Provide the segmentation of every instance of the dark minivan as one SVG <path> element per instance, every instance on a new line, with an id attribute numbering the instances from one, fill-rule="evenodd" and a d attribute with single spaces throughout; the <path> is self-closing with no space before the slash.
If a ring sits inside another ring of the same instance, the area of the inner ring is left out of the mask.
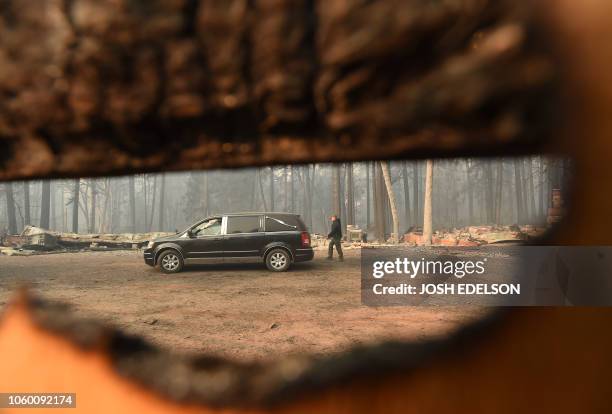
<path id="1" fill-rule="evenodd" d="M 151 266 L 159 265 L 161 270 L 166 273 L 176 273 L 181 271 L 185 264 L 263 262 L 269 270 L 280 272 L 288 270 L 292 263 L 312 260 L 314 256 L 310 241 L 310 235 L 299 215 L 288 213 L 234 213 L 213 216 L 198 222 L 184 231 L 175 235 L 160 238 L 150 242 L 144 252 L 145 263 Z"/>

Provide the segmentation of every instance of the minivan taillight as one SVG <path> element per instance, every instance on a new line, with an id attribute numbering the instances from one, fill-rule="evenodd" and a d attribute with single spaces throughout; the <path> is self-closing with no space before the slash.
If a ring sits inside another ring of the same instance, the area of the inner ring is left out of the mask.
<path id="1" fill-rule="evenodd" d="M 310 234 L 307 232 L 305 231 L 301 233 L 301 241 L 302 247 L 310 247 L 311 240 L 310 239 Z"/>

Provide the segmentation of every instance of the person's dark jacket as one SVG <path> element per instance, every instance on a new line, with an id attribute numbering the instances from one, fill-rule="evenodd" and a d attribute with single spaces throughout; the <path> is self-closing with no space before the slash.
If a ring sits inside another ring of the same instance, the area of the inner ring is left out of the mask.
<path id="1" fill-rule="evenodd" d="M 342 229 L 341 225 L 340 220 L 338 217 L 336 220 L 332 222 L 331 229 L 330 233 L 328 234 L 328 238 L 332 238 L 336 240 L 340 240 L 342 237 Z"/>

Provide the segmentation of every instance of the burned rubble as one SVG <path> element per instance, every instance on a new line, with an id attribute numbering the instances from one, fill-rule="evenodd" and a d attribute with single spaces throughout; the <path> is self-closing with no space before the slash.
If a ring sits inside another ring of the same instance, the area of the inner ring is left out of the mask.
<path id="1" fill-rule="evenodd" d="M 6 235 L 0 239 L 0 253 L 6 255 L 19 255 L 26 256 L 37 254 L 85 251 L 104 251 L 134 249 L 140 249 L 153 239 L 170 235 L 174 233 L 163 232 L 106 234 L 86 234 L 66 233 L 48 230 L 33 226 L 26 226 L 20 235 Z"/>

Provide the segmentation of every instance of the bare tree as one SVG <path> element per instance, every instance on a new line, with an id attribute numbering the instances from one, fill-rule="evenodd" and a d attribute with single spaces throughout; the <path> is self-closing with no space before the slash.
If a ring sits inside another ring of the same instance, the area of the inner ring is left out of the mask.
<path id="1" fill-rule="evenodd" d="M 288 211 L 288 201 L 289 203 L 288 196 L 288 192 L 289 194 L 288 187 L 288 167 L 284 165 L 283 170 L 283 211 Z"/>
<path id="2" fill-rule="evenodd" d="M 6 196 L 6 210 L 8 225 L 9 226 L 8 230 L 10 234 L 17 234 L 17 225 L 15 207 L 14 194 L 12 182 L 8 182 L 4 184 Z"/>
<path id="3" fill-rule="evenodd" d="M 51 197 L 51 182 L 48 180 L 44 180 L 42 183 L 41 204 L 40 215 L 40 227 L 47 229 L 51 228 L 50 227 L 50 219 Z"/>
<path id="4" fill-rule="evenodd" d="M 160 198 L 159 201 L 159 220 L 158 231 L 165 231 L 165 213 L 166 179 L 166 175 L 162 173 L 161 178 Z"/>
<path id="5" fill-rule="evenodd" d="M 486 220 L 487 224 L 492 224 L 494 220 L 493 215 L 494 208 L 493 187 L 493 171 L 491 162 L 487 160 L 484 165 L 485 177 L 485 202 Z"/>
<path id="6" fill-rule="evenodd" d="M 355 224 L 355 210 L 354 187 L 354 180 L 353 163 L 346 163 L 346 183 L 347 205 L 346 224 Z"/>
<path id="7" fill-rule="evenodd" d="M 474 221 L 474 195 L 472 181 L 471 172 L 473 164 L 471 158 L 466 158 L 465 161 L 466 183 L 468 202 L 468 221 L 471 225 Z"/>
<path id="8" fill-rule="evenodd" d="M 132 175 L 130 175 L 128 180 L 129 194 L 129 205 L 130 227 L 132 233 L 136 233 L 136 204 L 135 177 Z"/>
<path id="9" fill-rule="evenodd" d="M 543 220 L 545 219 L 547 206 L 546 195 L 545 172 L 545 161 L 543 157 L 540 157 L 539 162 L 539 175 L 538 173 L 539 181 L 539 189 L 540 219 Z"/>
<path id="10" fill-rule="evenodd" d="M 374 163 L 374 194 L 373 198 L 374 204 L 374 214 L 375 236 L 380 242 L 384 242 L 386 238 L 386 192 L 384 186 L 384 179 L 382 175 L 381 167 L 380 163 Z"/>
<path id="11" fill-rule="evenodd" d="M 341 188 L 340 167 L 337 165 L 332 165 L 332 204 L 331 209 L 333 214 L 341 215 Z"/>
<path id="12" fill-rule="evenodd" d="M 389 163 L 386 161 L 381 161 L 381 168 L 389 200 L 393 224 L 392 243 L 399 243 L 399 219 L 394 191 L 393 192 L 392 184 L 389 167 Z"/>
<path id="13" fill-rule="evenodd" d="M 270 189 L 269 187 L 270 193 L 270 211 L 274 211 L 275 209 L 275 198 L 274 177 L 274 167 L 270 167 Z"/>
<path id="14" fill-rule="evenodd" d="M 296 209 L 295 204 L 295 179 L 294 172 L 295 174 L 295 169 L 293 166 L 289 166 L 290 176 L 291 176 L 290 183 L 290 211 L 294 213 Z"/>
<path id="15" fill-rule="evenodd" d="M 524 215 L 523 208 L 524 205 L 523 200 L 522 181 L 520 161 L 518 159 L 514 159 L 515 181 L 516 205 L 516 212 L 517 224 L 521 224 L 524 219 Z"/>
<path id="16" fill-rule="evenodd" d="M 410 195 L 409 192 L 409 183 L 407 167 L 407 163 L 405 160 L 401 165 L 402 177 L 404 196 L 404 213 L 407 226 L 410 225 L 411 219 Z"/>
<path id="17" fill-rule="evenodd" d="M 413 165 L 413 223 L 418 223 L 420 218 L 419 209 L 420 202 L 419 201 L 420 196 L 419 195 L 419 167 L 418 162 L 414 162 Z"/>
<path id="18" fill-rule="evenodd" d="M 95 233 L 96 221 L 97 199 L 97 181 L 94 179 L 90 179 L 89 184 L 91 197 L 90 199 L 91 201 L 89 225 L 89 233 Z"/>
<path id="19" fill-rule="evenodd" d="M 370 171 L 370 163 L 366 163 L 365 165 L 366 173 L 366 209 L 366 229 L 369 229 L 370 225 L 371 215 L 371 197 L 370 190 L 371 192 L 371 187 L 370 180 L 371 182 Z"/>
<path id="20" fill-rule="evenodd" d="M 264 211 L 268 211 L 267 205 L 264 192 L 262 179 L 261 175 L 262 170 L 261 169 L 257 169 L 257 176 L 259 185 L 261 201 L 262 205 Z"/>
<path id="21" fill-rule="evenodd" d="M 210 203 L 210 197 L 209 172 L 203 172 L 201 177 L 202 181 L 201 196 L 201 200 L 202 208 L 204 216 L 208 216 L 211 212 Z"/>
<path id="22" fill-rule="evenodd" d="M 30 191 L 30 186 L 28 181 L 24 181 L 26 182 L 23 182 L 23 190 L 24 196 L 23 200 L 24 220 L 24 224 L 27 225 L 32 225 L 31 216 Z"/>
<path id="23" fill-rule="evenodd" d="M 530 222 L 536 219 L 537 213 L 536 209 L 535 192 L 534 179 L 533 175 L 534 173 L 533 164 L 533 160 L 530 156 L 526 161 L 528 166 L 527 173 L 528 183 L 528 194 L 530 210 L 530 217 L 529 215 Z"/>
<path id="24" fill-rule="evenodd" d="M 80 179 L 75 179 L 73 183 L 72 206 L 72 233 L 78 233 L 79 221 L 79 206 L 80 184 Z"/>
<path id="25" fill-rule="evenodd" d="M 433 160 L 429 159 L 426 164 L 425 188 L 423 214 L 423 243 L 426 245 L 431 245 L 432 241 L 433 227 L 433 215 L 432 217 L 433 207 Z"/>
<path id="26" fill-rule="evenodd" d="M 503 159 L 498 159 L 497 170 L 496 194 L 495 209 L 495 224 L 501 224 L 502 218 L 501 216 L 502 212 L 503 188 Z"/>

